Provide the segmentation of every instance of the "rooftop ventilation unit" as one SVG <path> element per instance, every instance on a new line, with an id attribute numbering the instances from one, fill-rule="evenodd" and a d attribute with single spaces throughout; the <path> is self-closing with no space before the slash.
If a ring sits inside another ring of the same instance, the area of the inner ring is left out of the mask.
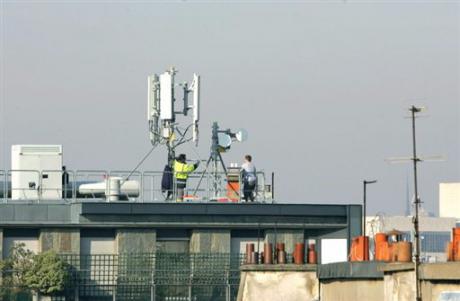
<path id="1" fill-rule="evenodd" d="M 12 200 L 62 199 L 62 145 L 12 145 L 11 157 L 12 155 L 11 165 Z"/>

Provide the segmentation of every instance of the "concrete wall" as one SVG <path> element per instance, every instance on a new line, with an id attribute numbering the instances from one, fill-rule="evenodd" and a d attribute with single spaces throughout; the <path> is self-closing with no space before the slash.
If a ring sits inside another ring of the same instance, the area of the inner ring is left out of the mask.
<path id="1" fill-rule="evenodd" d="M 237 301 L 257 301 L 261 300 L 268 301 L 296 301 L 300 300 L 307 301 L 311 301 L 318 300 L 319 286 L 315 271 L 244 271 L 241 273 L 240 286 L 238 293 Z"/>
<path id="2" fill-rule="evenodd" d="M 52 250 L 58 253 L 65 253 L 80 254 L 80 230 L 71 228 L 44 228 L 40 230 L 39 242 L 40 248 L 40 252 Z"/>
<path id="3" fill-rule="evenodd" d="M 321 281 L 320 288 L 321 301 L 356 301 L 360 300 L 373 301 L 379 301 L 384 300 L 383 280 L 367 280 L 369 279 L 361 280 L 354 279 L 342 280 L 338 279 L 334 280 Z M 408 299 L 399 299 L 402 300 L 410 300 Z"/>
<path id="4" fill-rule="evenodd" d="M 208 253 L 206 252 L 226 253 L 230 253 L 231 249 L 231 234 L 230 230 L 214 229 L 200 229 L 196 230 L 192 230 L 190 242 L 190 252 L 194 253 L 201 252 Z"/>
<path id="5" fill-rule="evenodd" d="M 441 293 L 447 291 L 460 291 L 460 262 L 451 262 L 447 263 L 422 264 L 420 267 L 421 291 L 423 301 L 437 301 Z M 406 264 L 387 264 L 383 269 L 385 274 L 384 278 L 385 284 L 384 289 L 385 297 L 384 301 L 415 300 L 415 274 L 412 262 Z"/>
<path id="6" fill-rule="evenodd" d="M 296 243 L 304 243 L 304 229 L 294 229 L 290 230 L 283 229 L 279 230 L 272 230 L 265 230 L 265 242 L 272 243 L 274 247 L 276 243 L 285 243 L 285 249 L 288 254 L 293 253 Z"/>
<path id="7" fill-rule="evenodd" d="M 156 230 L 149 228 L 144 229 L 130 228 L 123 229 L 117 229 L 116 237 L 118 253 L 152 253 L 156 251 Z"/>
<path id="8" fill-rule="evenodd" d="M 414 300 L 415 300 L 415 273 L 412 271 L 400 271 L 398 272 L 389 274 L 385 274 L 384 279 L 384 301 Z M 422 299 L 425 301 L 430 301 L 427 299 Z"/>

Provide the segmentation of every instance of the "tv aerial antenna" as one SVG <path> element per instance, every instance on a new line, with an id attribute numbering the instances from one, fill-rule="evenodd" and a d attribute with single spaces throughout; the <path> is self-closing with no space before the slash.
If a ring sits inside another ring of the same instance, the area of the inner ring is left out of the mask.
<path id="1" fill-rule="evenodd" d="M 198 146 L 199 134 L 200 104 L 200 75 L 194 74 L 191 82 L 176 83 L 175 78 L 178 70 L 172 67 L 159 75 L 155 74 L 148 76 L 148 111 L 147 116 L 149 127 L 150 140 L 153 146 L 164 145 L 168 148 L 168 163 L 171 167 L 175 156 L 175 150 L 177 146 L 190 141 L 194 141 Z M 184 128 L 180 127 L 176 117 L 179 115 L 188 116 L 190 111 L 192 111 L 191 122 Z M 175 92 L 182 89 L 182 107 L 177 110 L 179 100 L 176 99 Z M 192 103 L 189 105 L 189 94 L 192 94 Z"/>
<path id="2" fill-rule="evenodd" d="M 247 140 L 248 134 L 245 129 L 240 129 L 236 132 L 233 132 L 229 129 L 221 130 L 219 127 L 218 122 L 213 122 L 212 129 L 212 137 L 211 142 L 210 155 L 207 161 L 194 192 L 194 196 L 199 188 L 204 176 L 211 165 L 212 170 L 211 170 L 213 190 L 213 198 L 216 199 L 219 195 L 219 187 L 221 186 L 222 174 L 218 166 L 220 166 L 226 179 L 228 174 L 221 153 L 228 151 L 231 147 L 233 141 L 243 142 Z M 231 187 L 238 196 L 239 192 L 235 191 L 231 185 Z"/>
<path id="3" fill-rule="evenodd" d="M 416 145 L 416 140 L 415 121 L 419 113 L 426 109 L 423 107 L 417 107 L 413 105 L 409 108 L 412 127 L 412 148 L 413 150 L 412 157 L 390 158 L 384 160 L 390 163 L 398 163 L 411 162 L 413 163 L 414 185 L 414 194 L 415 216 L 413 217 L 414 233 L 415 249 L 416 249 L 414 257 L 415 265 L 416 297 L 416 301 L 422 301 L 419 267 L 421 262 L 420 259 L 420 254 L 421 250 L 420 245 L 419 216 L 421 201 L 420 197 L 418 193 L 418 171 L 417 169 L 418 163 L 425 161 L 445 161 L 445 158 L 441 156 L 434 156 L 422 158 L 417 156 Z"/>

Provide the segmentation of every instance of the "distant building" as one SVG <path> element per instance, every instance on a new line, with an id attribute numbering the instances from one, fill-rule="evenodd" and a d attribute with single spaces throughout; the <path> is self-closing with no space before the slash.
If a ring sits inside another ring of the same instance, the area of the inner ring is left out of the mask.
<path id="1" fill-rule="evenodd" d="M 460 221 L 460 182 L 454 183 L 439 183 L 439 213 L 440 217 L 453 217 Z"/>
<path id="2" fill-rule="evenodd" d="M 423 261 L 428 261 L 432 262 L 437 261 L 446 261 L 446 245 L 451 239 L 452 228 L 456 227 L 456 218 L 445 218 L 422 216 L 420 218 L 421 257 Z M 381 216 L 366 217 L 366 234 L 371 237 L 371 250 L 373 250 L 373 244 L 372 239 L 376 233 L 383 232 L 387 232 L 395 229 L 404 233 L 403 238 L 407 241 L 412 241 L 414 236 L 413 233 L 413 223 L 412 216 Z"/>

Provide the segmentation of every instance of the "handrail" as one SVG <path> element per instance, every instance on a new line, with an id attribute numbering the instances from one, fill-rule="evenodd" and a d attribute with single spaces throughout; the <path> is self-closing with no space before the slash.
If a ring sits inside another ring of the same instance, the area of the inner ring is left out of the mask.
<path id="1" fill-rule="evenodd" d="M 128 170 L 79 169 L 75 170 L 21 170 L 0 170 L 0 188 L 2 192 L 2 198 L 5 203 L 11 200 L 35 200 L 39 202 L 45 200 L 61 200 L 74 202 L 87 200 L 106 201 L 102 193 L 84 195 L 80 193 L 78 189 L 81 184 L 106 182 L 106 191 L 110 191 L 110 182 L 105 179 L 117 176 L 122 178 L 122 183 L 126 180 L 126 176 L 130 175 L 130 181 L 138 181 L 139 194 L 135 196 L 125 193 L 120 196 L 125 200 L 136 202 L 153 202 L 176 201 L 177 191 L 176 181 L 173 175 L 172 195 L 172 199 L 166 199 L 161 189 L 161 180 L 163 176 L 163 171 L 148 170 L 132 172 Z M 225 172 L 204 172 L 199 170 L 190 173 L 184 193 L 184 201 L 202 202 L 217 201 L 240 202 L 243 195 L 243 180 L 240 172 L 236 178 L 235 172 L 231 180 Z M 267 194 L 265 174 L 263 170 L 256 173 L 257 179 L 257 184 L 254 191 L 256 201 L 261 202 L 273 201 Z M 9 181 L 19 183 L 11 178 L 19 173 L 28 173 L 34 176 L 25 177 L 22 183 L 23 187 L 9 186 Z M 202 175 L 204 175 L 201 187 L 194 189 Z M 29 181 L 31 187 L 25 187 L 24 181 Z M 15 190 L 23 191 L 19 195 Z M 64 179 L 64 173 L 69 177 Z M 47 181 L 50 177 L 54 181 Z M 196 190 L 196 194 L 190 193 Z M 30 190 L 35 192 L 26 192 Z"/>

